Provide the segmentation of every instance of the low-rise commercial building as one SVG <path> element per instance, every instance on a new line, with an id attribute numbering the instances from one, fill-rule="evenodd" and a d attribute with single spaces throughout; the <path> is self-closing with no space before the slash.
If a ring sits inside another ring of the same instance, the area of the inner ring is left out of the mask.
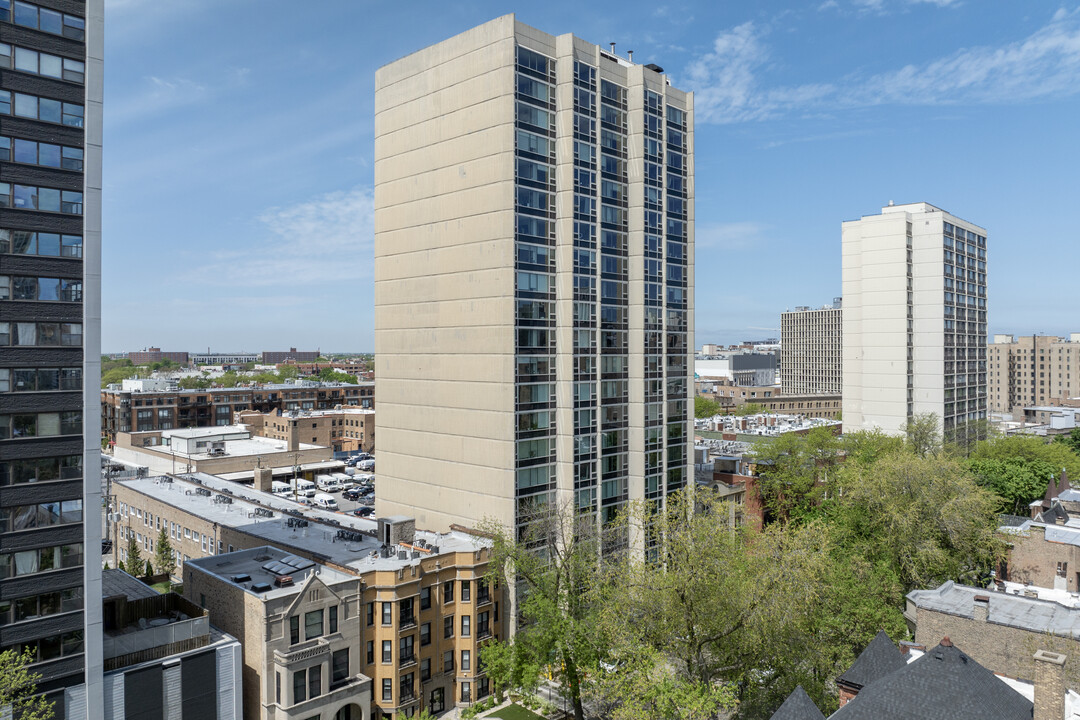
<path id="1" fill-rule="evenodd" d="M 332 461 L 333 453 L 329 446 L 299 441 L 299 437 L 282 440 L 254 435 L 249 427 L 241 426 L 222 426 L 175 430 L 160 430 L 130 433 L 124 432 L 117 433 L 111 451 L 114 458 L 127 464 L 146 467 L 155 473 L 186 472 L 202 472 L 217 474 L 252 471 L 256 468 L 288 468 Z M 306 433 L 304 439 L 316 437 Z"/>
<path id="2" fill-rule="evenodd" d="M 485 583 L 491 541 L 458 528 L 442 534 L 416 530 L 412 519 L 400 517 L 369 519 L 303 507 L 289 500 L 204 474 L 186 476 L 127 479 L 113 483 L 115 510 L 111 517 L 116 535 L 115 561 L 124 560 L 127 537 L 134 537 L 144 553 L 153 553 L 160 530 L 165 527 L 177 558 L 187 597 L 199 603 L 215 594 L 222 581 L 197 575 L 197 567 L 233 582 L 232 571 L 212 563 L 237 551 L 268 546 L 360 579 L 361 599 L 358 605 L 348 605 L 339 619 L 360 613 L 360 631 L 352 636 L 359 652 L 356 670 L 372 679 L 371 717 L 400 717 L 426 708 L 435 713 L 484 699 L 493 689 L 479 665 L 479 647 L 489 638 L 506 638 L 507 621 L 502 591 Z M 294 677 L 283 677 L 282 703 L 287 702 Z M 200 558 L 214 558 L 206 563 L 192 562 Z"/>
<path id="3" fill-rule="evenodd" d="M 301 439 L 332 448 L 334 452 L 351 451 L 373 451 L 375 446 L 375 410 L 351 407 L 331 410 L 309 411 L 295 411 L 264 413 L 245 411 L 237 414 L 236 421 L 249 428 L 254 435 L 287 442 L 297 442 Z"/>
<path id="4" fill-rule="evenodd" d="M 111 440 L 117 433 L 200 427 L 231 424 L 237 412 L 252 410 L 261 412 L 332 409 L 338 406 L 357 406 L 371 409 L 374 405 L 374 383 L 326 383 L 309 380 L 299 380 L 289 383 L 186 390 L 178 388 L 174 382 L 159 380 L 148 386 L 123 385 L 119 388 L 112 386 L 101 391 L 101 432 Z"/>

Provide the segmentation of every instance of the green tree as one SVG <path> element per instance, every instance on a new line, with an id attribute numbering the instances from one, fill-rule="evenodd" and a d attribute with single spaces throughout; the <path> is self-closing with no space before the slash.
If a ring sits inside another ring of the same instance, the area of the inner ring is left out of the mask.
<path id="1" fill-rule="evenodd" d="M 877 429 L 872 430 L 845 433 L 841 440 L 841 448 L 848 462 L 856 462 L 866 465 L 872 465 L 879 459 L 887 455 L 903 452 L 905 448 L 904 440 L 901 436 L 887 434 Z"/>
<path id="2" fill-rule="evenodd" d="M 551 667 L 573 707 L 576 720 L 584 720 L 583 685 L 586 675 L 595 676 L 603 642 L 596 632 L 596 605 L 589 600 L 596 586 L 600 540 L 593 520 L 586 516 L 575 517 L 572 509 L 549 503 L 538 503 L 523 510 L 519 532 L 513 533 L 494 523 L 485 523 L 485 529 L 494 538 L 488 578 L 491 583 L 507 583 L 520 599 L 518 611 L 521 618 L 516 635 L 502 642 L 511 646 L 511 650 L 488 650 L 489 656 L 500 660 L 499 653 L 510 653 L 511 672 L 500 670 L 500 681 L 528 688 L 537 687 L 542 668 Z"/>
<path id="3" fill-rule="evenodd" d="M 836 463 L 839 457 L 840 443 L 829 427 L 820 426 L 812 429 L 806 434 L 785 433 L 775 438 L 762 439 L 754 444 L 751 452 L 757 465 L 758 485 L 762 500 L 772 519 L 786 521 L 809 514 L 820 500 L 826 489 L 825 485 L 829 471 Z"/>
<path id="4" fill-rule="evenodd" d="M 171 576 L 175 572 L 176 564 L 173 551 L 166 528 L 163 526 L 159 533 L 155 546 L 155 559 L 154 563 L 157 572 Z"/>
<path id="5" fill-rule="evenodd" d="M 7 710 L 8 716 L 25 720 L 49 720 L 55 717 L 53 703 L 37 692 L 37 685 L 41 678 L 40 674 L 31 671 L 27 668 L 35 659 L 33 649 L 27 648 L 20 654 L 10 649 L 0 653 L 0 708 Z"/>
<path id="6" fill-rule="evenodd" d="M 295 365 L 286 365 L 278 369 L 278 377 L 281 382 L 282 381 L 299 377 L 299 368 Z"/>
<path id="7" fill-rule="evenodd" d="M 1018 515 L 1026 515 L 1031 502 L 1043 496 L 1049 483 L 1059 471 L 1043 460 L 1016 457 L 1003 460 L 987 458 L 972 458 L 967 461 L 967 466 L 977 479 L 979 484 L 995 493 L 1001 499 L 999 508 L 1002 512 Z"/>
<path id="8" fill-rule="evenodd" d="M 694 397 L 695 417 L 699 419 L 703 419 L 712 417 L 720 413 L 722 409 L 720 403 L 713 399 L 698 395 Z"/>
<path id="9" fill-rule="evenodd" d="M 1080 428 L 1073 428 L 1069 434 L 1065 435 L 1059 435 L 1054 438 L 1054 442 L 1065 445 L 1067 447 L 1073 452 L 1080 456 Z"/>
<path id="10" fill-rule="evenodd" d="M 735 412 L 736 416 L 746 416 L 759 414 L 767 411 L 764 406 L 758 403 L 752 403 L 747 403 L 737 408 Z"/>
<path id="11" fill-rule="evenodd" d="M 936 414 L 932 413 L 913 415 L 907 422 L 905 429 L 905 439 L 907 446 L 911 452 L 920 457 L 938 457 L 942 449 L 942 440 L 939 430 L 939 420 Z"/>
<path id="12" fill-rule="evenodd" d="M 127 573 L 135 577 L 141 577 L 145 568 L 144 562 L 141 556 L 140 547 L 133 533 L 129 538 L 127 548 L 127 560 L 124 568 Z"/>
<path id="13" fill-rule="evenodd" d="M 1043 437 L 1024 435 L 1016 435 L 997 438 L 978 443 L 970 455 L 971 459 L 989 459 L 1005 461 L 1022 459 L 1030 461 L 1041 461 L 1053 467 L 1056 478 L 1064 468 L 1074 483 L 1080 476 L 1080 457 L 1064 443 L 1048 442 Z M 1044 485 L 1040 494 L 1046 489 Z"/>
<path id="14" fill-rule="evenodd" d="M 212 384 L 210 380 L 205 378 L 198 378 L 188 377 L 180 379 L 178 384 L 181 389 L 206 389 L 210 388 Z"/>
<path id="15" fill-rule="evenodd" d="M 667 496 L 665 511 L 645 502 L 632 504 L 623 521 L 633 544 L 655 547 L 654 562 L 610 563 L 603 590 L 601 633 L 608 638 L 613 668 L 598 679 L 599 691 L 626 708 L 622 717 L 713 717 L 717 707 L 732 707 L 736 693 L 741 708 L 776 706 L 768 698 L 781 700 L 799 684 L 808 685 L 807 677 L 815 674 L 811 666 L 818 654 L 806 632 L 811 626 L 811 614 L 828 588 L 821 582 L 829 565 L 829 540 L 821 524 L 774 524 L 761 531 L 731 524 L 727 504 L 707 495 L 696 497 L 679 493 Z M 807 690 L 820 697 L 824 694 L 827 672 L 821 671 L 818 686 Z M 677 715 L 661 714 L 670 707 L 685 708 Z M 689 710 L 704 705 L 712 714 Z"/>
<path id="16" fill-rule="evenodd" d="M 839 470 L 836 480 L 841 490 L 825 509 L 834 530 L 838 545 L 848 549 L 850 557 L 861 557 L 879 572 L 895 577 L 902 594 L 916 588 L 934 587 L 949 579 L 970 584 L 977 583 L 1002 558 L 1004 546 L 996 531 L 998 498 L 978 485 L 974 477 L 956 460 L 904 454 L 884 456 L 871 466 L 845 463 Z"/>
<path id="17" fill-rule="evenodd" d="M 335 370 L 332 368 L 325 368 L 319 372 L 317 377 L 321 380 L 329 382 L 336 382 L 343 383 L 358 384 L 358 379 L 354 376 L 344 372 Z"/>

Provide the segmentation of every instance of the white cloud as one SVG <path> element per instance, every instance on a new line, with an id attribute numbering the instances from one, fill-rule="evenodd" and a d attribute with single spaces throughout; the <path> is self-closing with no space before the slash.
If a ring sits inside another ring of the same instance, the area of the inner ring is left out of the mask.
<path id="1" fill-rule="evenodd" d="M 764 88 L 758 72 L 770 55 L 761 31 L 750 22 L 719 34 L 712 50 L 693 61 L 687 68 L 687 86 L 695 91 L 695 114 L 701 122 L 730 123 L 769 119 L 786 113 L 887 105 L 944 105 L 1012 103 L 1046 97 L 1069 96 L 1080 92 L 1080 11 L 1056 12 L 1050 22 L 1024 39 L 999 46 L 964 48 L 944 57 L 867 77 L 852 75 L 839 81 Z M 925 0 L 947 5 L 955 0 Z"/>
<path id="2" fill-rule="evenodd" d="M 697 223 L 695 230 L 695 249 L 740 250 L 763 244 L 767 241 L 765 235 L 769 228 L 765 224 L 754 221 L 742 221 L 730 223 Z"/>
<path id="3" fill-rule="evenodd" d="M 324 283 L 330 276 L 353 278 L 370 277 L 373 257 L 373 195 L 371 189 L 359 188 L 348 191 L 336 191 L 292 206 L 270 208 L 256 218 L 265 230 L 265 239 L 258 247 L 216 252 L 200 264 L 198 276 L 190 278 L 207 284 L 254 288 L 275 286 L 284 288 Z"/>

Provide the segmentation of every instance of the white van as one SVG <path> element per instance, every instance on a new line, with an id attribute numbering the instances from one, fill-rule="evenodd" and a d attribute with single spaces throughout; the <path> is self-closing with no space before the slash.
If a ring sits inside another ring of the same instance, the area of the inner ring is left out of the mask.
<path id="1" fill-rule="evenodd" d="M 312 498 L 316 495 L 316 488 L 315 483 L 305 479 L 299 479 L 295 481 L 297 495 Z"/>
<path id="2" fill-rule="evenodd" d="M 292 489 L 290 483 L 279 481 L 272 481 L 271 493 L 275 495 L 286 495 L 291 494 Z"/>
<path id="3" fill-rule="evenodd" d="M 357 468 L 362 471 L 366 471 L 369 472 L 375 469 L 375 459 L 366 459 L 361 461 L 357 464 Z"/>
<path id="4" fill-rule="evenodd" d="M 354 479 L 357 484 L 365 484 L 374 485 L 375 481 L 375 475 L 370 473 L 357 474 L 359 475 L 354 476 Z"/>
<path id="5" fill-rule="evenodd" d="M 353 486 L 353 480 L 351 476 L 345 473 L 336 472 L 331 475 L 338 481 L 338 490 L 344 490 Z"/>
<path id="6" fill-rule="evenodd" d="M 338 510 L 338 505 L 334 497 L 328 494 L 322 493 L 315 495 L 312 505 L 317 508 L 334 511 Z"/>
<path id="7" fill-rule="evenodd" d="M 322 474 L 316 476 L 316 481 L 315 483 L 318 489 L 324 492 L 333 492 L 339 489 L 339 482 L 337 478 L 331 475 Z"/>

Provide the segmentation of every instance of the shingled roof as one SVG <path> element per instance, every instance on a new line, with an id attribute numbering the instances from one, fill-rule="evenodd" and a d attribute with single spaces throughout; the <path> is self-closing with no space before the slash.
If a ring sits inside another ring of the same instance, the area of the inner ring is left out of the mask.
<path id="1" fill-rule="evenodd" d="M 834 714 L 830 716 L 830 720 L 910 720 L 914 718 L 947 718 L 951 720 L 1032 720 L 1033 704 L 944 638 L 940 644 L 916 660 L 874 681 Z"/>
<path id="2" fill-rule="evenodd" d="M 869 685 L 876 680 L 904 666 L 907 662 L 899 650 L 884 631 L 879 631 L 872 641 L 860 654 L 851 667 L 837 679 L 838 684 L 849 686 L 852 690 L 857 691 Z"/>
<path id="3" fill-rule="evenodd" d="M 792 692 L 778 710 L 772 715 L 770 720 L 825 720 L 825 716 L 816 706 L 805 691 L 800 685 Z"/>

